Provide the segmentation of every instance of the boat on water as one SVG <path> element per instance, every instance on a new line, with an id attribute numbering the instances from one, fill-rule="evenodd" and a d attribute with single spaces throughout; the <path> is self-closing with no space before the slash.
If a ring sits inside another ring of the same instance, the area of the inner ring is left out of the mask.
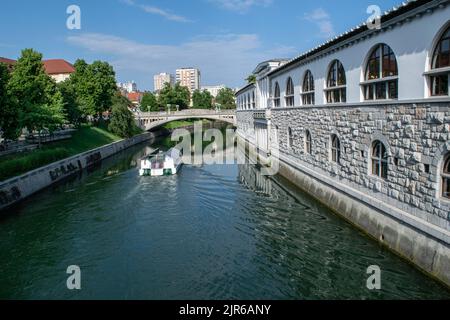
<path id="1" fill-rule="evenodd" d="M 166 152 L 160 151 L 149 156 L 141 160 L 141 168 L 139 172 L 140 176 L 167 176 L 174 175 L 178 173 L 181 167 L 182 163 L 182 154 L 177 148 L 173 148 Z"/>

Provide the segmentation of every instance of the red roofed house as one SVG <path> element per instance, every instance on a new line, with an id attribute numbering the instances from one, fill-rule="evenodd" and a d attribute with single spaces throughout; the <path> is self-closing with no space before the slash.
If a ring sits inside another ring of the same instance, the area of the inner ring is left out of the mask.
<path id="1" fill-rule="evenodd" d="M 136 106 L 139 106 L 141 102 L 143 97 L 143 93 L 141 92 L 131 92 L 127 94 L 127 98 Z"/>
<path id="2" fill-rule="evenodd" d="M 46 73 L 56 81 L 57 83 L 62 82 L 69 78 L 71 74 L 75 72 L 75 69 L 72 64 L 62 59 L 53 59 L 51 60 L 44 60 L 43 62 Z"/>
<path id="3" fill-rule="evenodd" d="M 3 64 L 7 65 L 8 68 L 11 72 L 13 68 L 13 67 L 16 62 L 16 61 L 11 59 L 0 57 L 0 63 L 5 63 Z"/>

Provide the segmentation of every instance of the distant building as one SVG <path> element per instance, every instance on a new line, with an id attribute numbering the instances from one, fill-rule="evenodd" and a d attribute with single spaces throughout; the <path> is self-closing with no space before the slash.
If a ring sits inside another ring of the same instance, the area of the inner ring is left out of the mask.
<path id="1" fill-rule="evenodd" d="M 215 98 L 216 98 L 220 90 L 225 89 L 225 85 L 218 85 L 216 86 L 203 86 L 202 89 L 207 91 Z"/>
<path id="2" fill-rule="evenodd" d="M 0 63 L 4 63 L 8 68 L 11 72 L 13 68 L 13 67 L 16 62 L 16 61 L 11 59 L 0 57 Z"/>
<path id="3" fill-rule="evenodd" d="M 166 73 L 161 73 L 159 74 L 154 76 L 154 91 L 157 92 L 161 91 L 166 83 L 169 83 L 170 85 L 174 85 L 175 81 L 174 77 L 172 74 Z"/>
<path id="4" fill-rule="evenodd" d="M 126 94 L 126 97 L 137 107 L 139 107 L 143 97 L 144 93 L 142 92 L 130 92 Z"/>
<path id="5" fill-rule="evenodd" d="M 127 93 L 137 92 L 138 90 L 137 85 L 134 81 L 131 81 L 123 83 L 118 83 L 117 85 L 120 91 Z"/>
<path id="6" fill-rule="evenodd" d="M 62 59 L 54 59 L 50 60 L 44 60 L 43 62 L 46 73 L 58 83 L 62 82 L 69 78 L 71 74 L 75 72 L 75 69 L 72 64 Z"/>
<path id="7" fill-rule="evenodd" d="M 196 90 L 200 89 L 200 86 L 201 74 L 199 70 L 194 68 L 182 68 L 176 70 L 176 81 L 180 83 L 181 85 L 186 87 L 189 89 L 191 93 Z"/>
<path id="8" fill-rule="evenodd" d="M 51 59 L 49 60 L 43 60 L 42 62 L 44 66 L 45 72 L 58 83 L 64 81 L 69 78 L 71 74 L 75 72 L 75 69 L 72 64 L 71 64 L 65 60 L 61 59 Z M 12 59 L 4 58 L 0 57 L 0 61 L 8 66 L 9 70 L 12 71 L 17 61 Z"/>

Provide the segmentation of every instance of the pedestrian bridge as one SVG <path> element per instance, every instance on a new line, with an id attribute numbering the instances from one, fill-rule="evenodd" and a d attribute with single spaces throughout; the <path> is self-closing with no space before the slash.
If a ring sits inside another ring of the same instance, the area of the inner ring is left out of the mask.
<path id="1" fill-rule="evenodd" d="M 165 112 L 150 112 L 144 113 L 140 112 L 135 115 L 139 126 L 143 129 L 147 131 L 156 128 L 173 121 L 191 119 L 204 119 L 225 122 L 236 126 L 236 110 L 214 110 L 192 109 L 186 109 L 188 110 Z"/>

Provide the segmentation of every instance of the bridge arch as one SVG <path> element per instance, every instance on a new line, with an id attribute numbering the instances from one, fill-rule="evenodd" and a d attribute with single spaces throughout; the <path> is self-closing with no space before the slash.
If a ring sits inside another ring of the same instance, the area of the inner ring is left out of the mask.
<path id="1" fill-rule="evenodd" d="M 202 110 L 190 109 L 177 112 L 166 112 L 144 113 L 136 114 L 136 119 L 139 126 L 143 129 L 147 131 L 157 128 L 171 122 L 175 121 L 193 119 L 205 119 L 209 120 L 218 121 L 231 124 L 236 126 L 236 117 L 235 110 L 226 110 L 222 111 L 208 110 Z"/>

